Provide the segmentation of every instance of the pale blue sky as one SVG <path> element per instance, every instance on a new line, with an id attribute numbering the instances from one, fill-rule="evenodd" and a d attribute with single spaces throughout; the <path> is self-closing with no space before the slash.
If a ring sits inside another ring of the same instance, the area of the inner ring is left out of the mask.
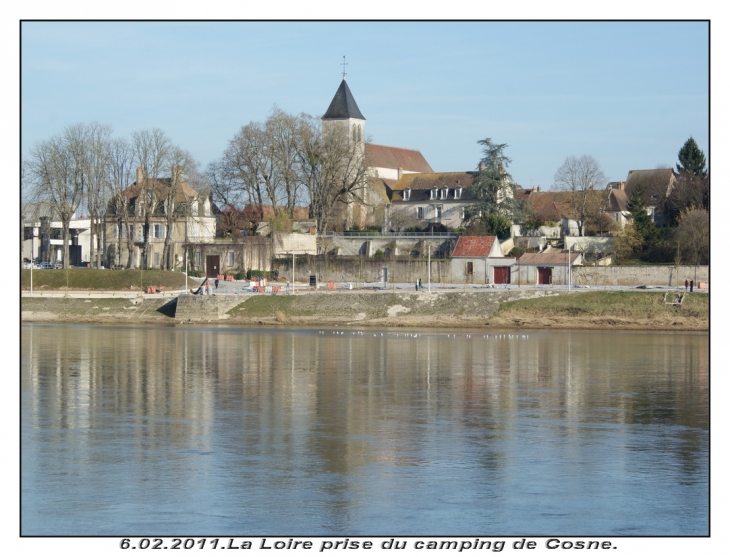
<path id="1" fill-rule="evenodd" d="M 36 142 L 61 132 L 66 125 L 96 121 L 113 126 L 116 135 L 127 136 L 136 129 L 159 127 L 204 166 L 221 155 L 227 143 L 244 123 L 265 120 L 274 104 L 287 112 L 323 115 L 342 78 L 342 55 L 347 55 L 347 82 L 366 120 L 366 132 L 375 143 L 419 149 L 435 171 L 474 170 L 481 155 L 477 140 L 487 137 L 509 145 L 505 153 L 514 160 L 508 169 L 520 185 L 550 187 L 555 172 L 567 156 L 589 154 L 598 160 L 610 180 L 624 180 L 629 170 L 674 165 L 683 142 L 692 135 L 709 156 L 709 62 L 708 23 L 700 22 L 160 22 L 24 22 L 21 28 L 21 78 L 22 154 Z"/>

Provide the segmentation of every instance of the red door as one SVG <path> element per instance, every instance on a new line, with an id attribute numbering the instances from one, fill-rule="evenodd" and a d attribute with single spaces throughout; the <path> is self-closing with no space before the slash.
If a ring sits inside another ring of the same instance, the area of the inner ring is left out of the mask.
<path id="1" fill-rule="evenodd" d="M 494 267 L 494 284 L 510 284 L 510 267 L 506 266 L 502 266 L 500 267 Z"/>
<path id="2" fill-rule="evenodd" d="M 552 268 L 548 267 L 538 267 L 538 284 L 551 284 L 552 276 Z"/>

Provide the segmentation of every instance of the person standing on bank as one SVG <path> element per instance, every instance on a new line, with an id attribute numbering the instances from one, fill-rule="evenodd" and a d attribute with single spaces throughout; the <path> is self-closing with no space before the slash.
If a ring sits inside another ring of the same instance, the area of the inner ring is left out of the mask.
<path id="1" fill-rule="evenodd" d="M 685 284 L 684 282 L 685 288 L 685 292 L 687 292 L 689 287 L 689 280 L 687 279 L 685 279 Z"/>
<path id="2" fill-rule="evenodd" d="M 216 277 L 214 284 L 215 284 L 215 288 L 217 291 L 219 283 L 219 279 L 217 278 Z"/>

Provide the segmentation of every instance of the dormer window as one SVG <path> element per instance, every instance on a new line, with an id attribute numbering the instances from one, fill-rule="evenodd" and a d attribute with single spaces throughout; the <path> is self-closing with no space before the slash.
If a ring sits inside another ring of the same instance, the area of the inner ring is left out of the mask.
<path id="1" fill-rule="evenodd" d="M 462 188 L 461 186 L 457 186 L 454 190 L 454 199 L 459 199 L 461 198 Z"/>
<path id="2" fill-rule="evenodd" d="M 403 194 L 403 200 L 405 201 L 409 201 L 410 199 L 411 189 L 412 188 L 408 187 L 404 189 Z"/>
<path id="3" fill-rule="evenodd" d="M 448 195 L 448 187 L 445 187 L 441 189 L 441 199 L 447 199 Z"/>
<path id="4" fill-rule="evenodd" d="M 434 200 L 438 198 L 438 190 L 437 186 L 433 186 L 431 190 L 430 200 Z"/>

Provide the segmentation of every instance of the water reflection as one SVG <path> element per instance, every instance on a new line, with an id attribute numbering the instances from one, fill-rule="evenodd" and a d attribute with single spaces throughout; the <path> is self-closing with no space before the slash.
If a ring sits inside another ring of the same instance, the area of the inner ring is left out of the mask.
<path id="1" fill-rule="evenodd" d="M 22 328 L 22 526 L 24 534 L 174 534 L 205 533 L 221 535 L 386 534 L 581 534 L 707 534 L 708 344 L 707 335 L 630 333 L 520 333 L 284 330 L 28 325 Z"/>

